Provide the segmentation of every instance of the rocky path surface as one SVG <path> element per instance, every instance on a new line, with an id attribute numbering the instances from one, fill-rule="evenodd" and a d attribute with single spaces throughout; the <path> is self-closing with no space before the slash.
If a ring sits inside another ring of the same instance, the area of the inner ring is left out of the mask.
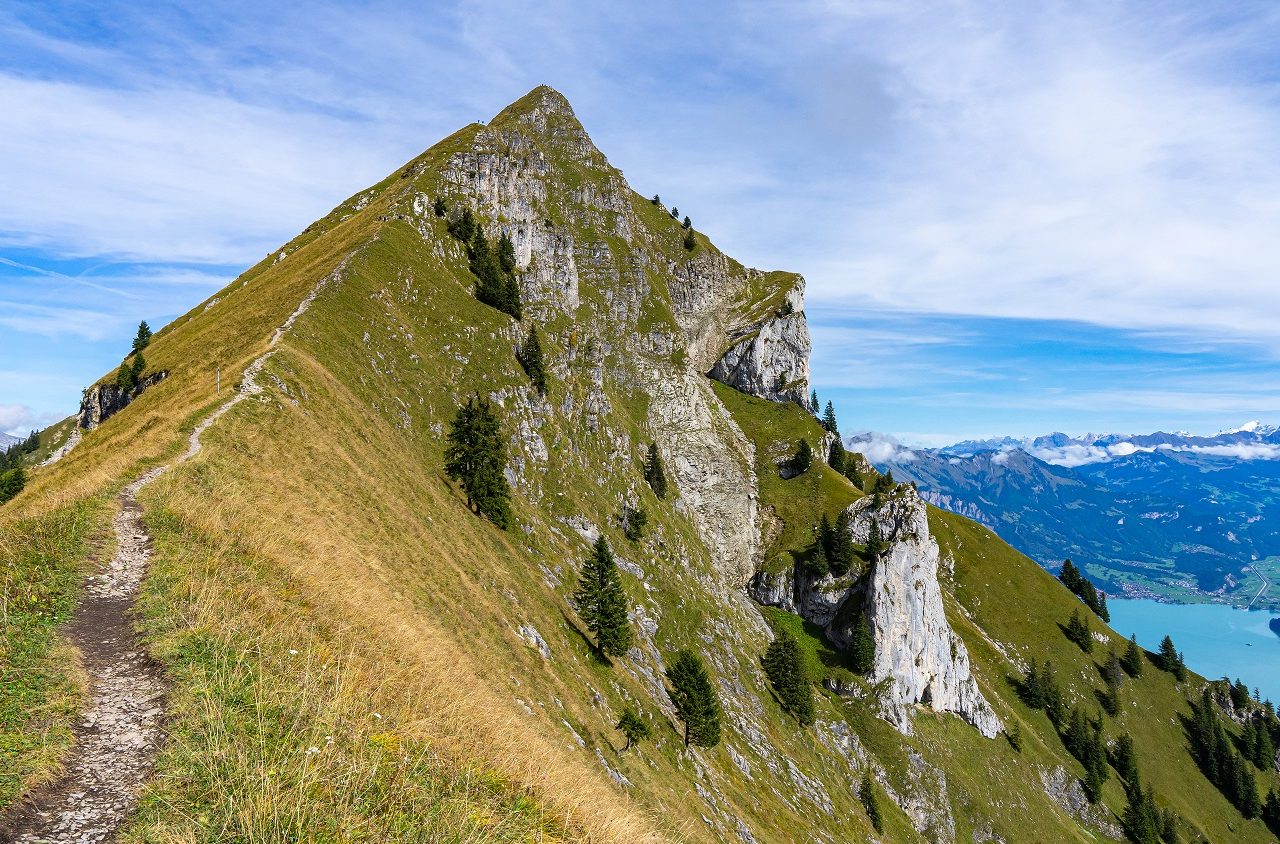
<path id="1" fill-rule="evenodd" d="M 138 794 L 154 768 L 155 754 L 163 740 L 164 686 L 160 668 L 151 660 L 133 623 L 132 609 L 151 557 L 151 539 L 143 523 L 137 493 L 169 469 L 195 456 L 202 449 L 201 436 L 215 421 L 245 399 L 263 392 L 257 379 L 281 338 L 316 298 L 321 289 L 344 270 L 346 261 L 318 284 L 271 336 L 267 351 L 248 365 L 236 393 L 197 424 L 189 436 L 187 450 L 170 463 L 153 468 L 127 486 L 119 495 L 120 509 L 111 524 L 118 548 L 104 572 L 90 577 L 66 635 L 81 653 L 91 685 L 91 702 L 74 728 L 75 744 L 60 779 L 24 799 L 0 824 L 0 842 L 7 844 L 96 844 L 112 840 L 137 802 Z M 76 444 L 68 440 L 66 452 Z"/>

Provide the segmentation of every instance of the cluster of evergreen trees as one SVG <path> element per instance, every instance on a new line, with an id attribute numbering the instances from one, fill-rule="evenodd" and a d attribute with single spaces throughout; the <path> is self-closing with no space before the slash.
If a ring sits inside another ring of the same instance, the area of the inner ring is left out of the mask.
<path id="1" fill-rule="evenodd" d="M 40 432 L 32 430 L 25 439 L 0 452 L 0 506 L 18 495 L 25 487 L 27 476 L 21 461 L 24 457 L 37 451 L 40 446 Z"/>
<path id="2" fill-rule="evenodd" d="M 131 350 L 119 367 L 115 379 L 115 384 L 123 393 L 129 393 L 134 390 L 142 379 L 146 364 L 142 351 L 149 345 L 153 335 L 146 321 L 142 321 L 139 325 L 137 332 L 133 341 Z"/>
<path id="3" fill-rule="evenodd" d="M 25 488 L 26 474 L 24 467 L 18 466 L 0 473 L 0 504 L 6 503 L 17 495 Z"/>
<path id="4" fill-rule="evenodd" d="M 1118 737 L 1110 754 L 1111 765 L 1123 782 L 1127 798 L 1127 805 L 1121 817 L 1122 825 L 1128 837 L 1137 844 L 1174 844 L 1180 840 L 1177 830 L 1178 820 L 1176 813 L 1157 804 L 1154 793 L 1150 786 L 1143 788 L 1139 774 L 1134 743 L 1130 735 L 1126 733 Z"/>
<path id="5" fill-rule="evenodd" d="M 864 772 L 859 789 L 859 798 L 863 805 L 873 829 L 878 833 L 883 833 L 883 819 L 874 785 L 869 772 Z"/>
<path id="6" fill-rule="evenodd" d="M 1075 594 L 1104 622 L 1110 622 L 1109 612 L 1107 608 L 1105 594 L 1098 592 L 1096 588 L 1081 572 L 1068 557 L 1063 563 L 1058 578 L 1069 590 Z"/>
<path id="7" fill-rule="evenodd" d="M 1064 633 L 1068 639 L 1079 646 L 1081 650 L 1087 654 L 1092 652 L 1094 641 L 1087 621 L 1082 618 L 1078 611 L 1073 611 L 1072 617 L 1064 627 Z"/>
<path id="8" fill-rule="evenodd" d="M 1081 763 L 1085 770 L 1085 775 L 1082 781 L 1086 795 L 1090 802 L 1097 803 L 1101 798 L 1103 785 L 1109 776 L 1109 769 L 1105 741 L 1103 737 L 1101 720 L 1089 719 L 1079 707 L 1074 707 L 1062 732 L 1062 740 L 1067 750 Z"/>
<path id="9" fill-rule="evenodd" d="M 503 530 L 508 528 L 512 520 L 510 509 L 510 488 L 505 476 L 506 462 L 506 450 L 497 413 L 488 400 L 473 396 L 457 412 L 448 432 L 445 452 L 447 476 L 461 484 L 466 495 L 469 508 L 486 517 Z"/>
<path id="10" fill-rule="evenodd" d="M 834 526 L 825 513 L 815 531 L 815 539 L 805 566 L 808 572 L 819 577 L 831 573 L 839 577 L 848 573 L 852 567 L 855 560 L 856 554 L 851 532 L 851 516 L 847 510 L 843 510 L 838 514 Z"/>
<path id="11" fill-rule="evenodd" d="M 1199 701 L 1191 701 L 1192 714 L 1187 725 L 1193 755 L 1204 774 L 1246 818 L 1258 818 L 1262 809 L 1252 762 L 1238 751 L 1217 715 L 1216 708 L 1210 690 L 1206 687 Z"/>
<path id="12" fill-rule="evenodd" d="M 476 291 L 477 299 L 517 319 L 522 318 L 522 307 L 519 286 L 515 276 L 516 266 L 514 247 L 507 234 L 502 233 L 496 248 L 491 247 L 482 227 L 469 208 L 464 207 L 459 214 L 448 219 L 446 226 L 450 234 L 466 246 L 470 270 L 477 278 Z M 442 200 L 437 200 L 435 208 L 437 214 L 444 217 L 447 213 L 447 207 Z"/>
<path id="13" fill-rule="evenodd" d="M 1030 708 L 1044 711 L 1053 725 L 1058 728 L 1062 723 L 1064 703 L 1061 690 L 1050 662 L 1046 659 L 1040 667 L 1032 663 L 1019 684 L 1018 692 L 1024 703 Z"/>

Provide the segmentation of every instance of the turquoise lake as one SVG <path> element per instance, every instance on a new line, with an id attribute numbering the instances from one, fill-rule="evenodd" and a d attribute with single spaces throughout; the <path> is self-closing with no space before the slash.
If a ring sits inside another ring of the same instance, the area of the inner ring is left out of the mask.
<path id="1" fill-rule="evenodd" d="M 1179 605 L 1142 599 L 1130 600 L 1108 600 L 1112 629 L 1127 637 L 1135 633 L 1140 645 L 1154 652 L 1165 635 L 1171 636 L 1177 648 L 1183 652 L 1189 668 L 1211 680 L 1226 676 L 1242 679 L 1251 689 L 1257 687 L 1265 698 L 1280 703 L 1280 638 L 1268 628 L 1271 613 L 1244 610 L 1217 604 Z"/>

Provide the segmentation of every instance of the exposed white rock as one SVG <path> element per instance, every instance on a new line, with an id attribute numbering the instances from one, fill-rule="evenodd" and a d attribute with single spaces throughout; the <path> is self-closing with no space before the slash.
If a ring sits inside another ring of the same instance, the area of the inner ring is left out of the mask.
<path id="1" fill-rule="evenodd" d="M 777 401 L 795 401 L 804 405 L 808 400 L 809 368 L 811 341 L 804 313 L 798 310 L 788 314 L 774 316 L 736 342 L 711 369 L 710 376 L 743 392 Z M 793 296 L 802 300 L 802 286 L 792 291 Z"/>
<path id="2" fill-rule="evenodd" d="M 873 681 L 893 680 L 882 700 L 883 716 L 905 733 L 910 734 L 912 706 L 923 703 L 938 711 L 954 712 L 962 716 L 988 738 L 996 736 L 1003 727 L 971 674 L 967 649 L 947 623 L 938 577 L 939 549 L 928 528 L 926 506 L 912 487 L 900 486 L 876 510 L 874 496 L 861 499 L 851 506 L 851 531 L 856 542 L 866 542 L 873 518 L 889 546 L 873 567 L 866 597 L 866 610 L 876 645 Z"/>

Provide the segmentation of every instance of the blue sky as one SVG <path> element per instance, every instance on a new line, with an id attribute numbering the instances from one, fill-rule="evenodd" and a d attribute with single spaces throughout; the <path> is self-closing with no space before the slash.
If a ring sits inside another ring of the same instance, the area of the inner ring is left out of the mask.
<path id="1" fill-rule="evenodd" d="M 188 309 L 330 208 L 468 121 L 485 119 L 538 83 L 551 84 L 569 97 L 594 139 L 639 191 L 673 201 L 730 253 L 754 266 L 796 269 L 808 277 L 816 387 L 836 402 L 845 432 L 871 428 L 927 445 L 971 436 L 1173 428 L 1211 431 L 1257 417 L 1280 423 L 1280 60 L 1280 9 L 1269 3 L 982 2 L 496 3 L 7 3 L 0 7 L 0 366 L 0 430 L 20 431 L 61 418 L 75 408 L 81 388 L 116 365 L 140 318 L 158 326 Z"/>

